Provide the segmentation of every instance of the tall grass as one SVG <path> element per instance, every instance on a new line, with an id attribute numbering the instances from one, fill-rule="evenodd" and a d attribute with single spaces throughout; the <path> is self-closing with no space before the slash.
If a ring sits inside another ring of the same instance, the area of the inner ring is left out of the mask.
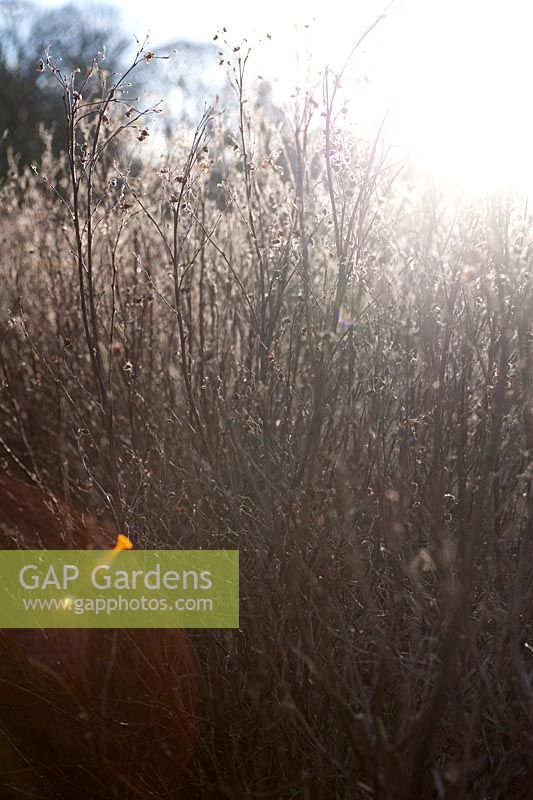
<path id="1" fill-rule="evenodd" d="M 46 154 L 41 165 L 2 186 L 0 451 L 2 468 L 48 487 L 120 524 L 142 546 L 241 549 L 241 629 L 194 634 L 206 694 L 201 745 L 191 772 L 186 798 L 381 798 L 405 800 L 424 798 L 528 798 L 533 777 L 532 746 L 533 368 L 530 216 L 513 197 L 491 197 L 480 203 L 453 200 L 394 162 L 380 133 L 369 144 L 356 140 L 337 101 L 335 76 L 326 75 L 324 97 L 303 94 L 276 126 L 265 120 L 247 84 L 247 52 L 232 53 L 238 107 L 236 116 L 207 112 L 195 131 L 180 129 L 160 163 L 149 148 L 146 112 L 121 93 L 123 81 L 104 77 L 95 64 L 88 91 L 60 73 L 70 134 L 61 159 Z M 135 64 L 153 56 L 140 49 Z"/>

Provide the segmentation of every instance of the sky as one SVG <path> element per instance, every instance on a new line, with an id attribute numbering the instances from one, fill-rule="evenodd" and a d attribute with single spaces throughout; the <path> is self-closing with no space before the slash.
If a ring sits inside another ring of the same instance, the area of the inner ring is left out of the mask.
<path id="1" fill-rule="evenodd" d="M 533 165 L 529 154 L 533 137 L 533 61 L 529 55 L 533 16 L 533 4 L 526 0 L 396 0 L 384 19 L 370 35 L 352 63 L 351 79 L 343 86 L 358 114 L 376 124 L 388 109 L 387 134 L 395 145 L 407 148 L 414 160 L 446 182 L 474 191 L 487 191 L 511 185 L 519 191 L 533 191 Z M 148 0 L 116 0 L 127 32 L 142 38 L 148 31 L 153 49 L 176 40 L 209 41 L 225 26 L 230 43 L 239 44 L 243 34 L 254 47 L 253 68 L 276 83 L 278 96 L 289 97 L 295 86 L 308 78 L 308 53 L 312 53 L 314 66 L 310 80 L 317 82 L 326 64 L 337 71 L 356 40 L 386 6 L 386 0 L 356 0 L 350 5 L 344 0 L 270 0 L 265 4 L 237 1 L 203 0 L 201 4 Z M 368 84 L 356 79 L 367 75 Z M 59 5 L 58 0 L 52 0 L 48 5 Z"/>

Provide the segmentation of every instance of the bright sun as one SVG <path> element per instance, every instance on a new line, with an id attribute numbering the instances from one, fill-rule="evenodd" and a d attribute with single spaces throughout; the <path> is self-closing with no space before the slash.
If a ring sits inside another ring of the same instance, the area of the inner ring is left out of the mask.
<path id="1" fill-rule="evenodd" d="M 527 0 L 448 0 L 431 2 L 406 2 L 390 20 L 388 37 L 394 36 L 389 58 L 381 65 L 381 80 L 385 93 L 388 89 L 391 105 L 389 131 L 393 138 L 408 145 L 414 159 L 450 185 L 473 191 L 489 191 L 510 187 L 522 192 L 533 193 L 533 61 L 531 54 L 533 10 Z"/>
<path id="2" fill-rule="evenodd" d="M 388 107 L 387 139 L 409 152 L 413 161 L 452 188 L 475 192 L 495 191 L 511 187 L 522 193 L 533 193 L 533 58 L 531 54 L 533 31 L 533 3 L 528 0 L 393 0 L 385 18 L 376 26 L 354 58 L 342 87 L 351 102 L 350 117 L 359 122 L 370 116 L 376 125 Z M 293 17 L 299 16 L 301 23 L 316 18 L 308 33 L 308 51 L 317 70 L 327 62 L 335 72 L 361 33 L 386 6 L 387 0 L 360 0 L 349 6 L 339 0 L 318 3 L 313 0 L 296 0 L 289 10 Z M 287 86 L 296 80 L 294 71 L 282 56 L 298 49 L 295 27 L 276 30 L 276 62 L 280 84 Z M 363 74 L 369 75 L 369 84 L 362 86 L 360 79 Z"/>

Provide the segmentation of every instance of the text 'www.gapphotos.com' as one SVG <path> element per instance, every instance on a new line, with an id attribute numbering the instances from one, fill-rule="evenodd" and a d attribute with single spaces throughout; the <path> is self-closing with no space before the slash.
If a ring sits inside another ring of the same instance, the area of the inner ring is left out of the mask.
<path id="1" fill-rule="evenodd" d="M 187 598 L 179 597 L 172 601 L 165 598 L 142 597 L 128 598 L 121 595 L 117 597 L 81 598 L 77 597 L 53 598 L 24 598 L 23 603 L 25 611 L 61 611 L 72 612 L 79 615 L 84 613 L 107 614 L 122 612 L 176 612 L 212 612 L 214 608 L 214 601 L 210 598 Z"/>

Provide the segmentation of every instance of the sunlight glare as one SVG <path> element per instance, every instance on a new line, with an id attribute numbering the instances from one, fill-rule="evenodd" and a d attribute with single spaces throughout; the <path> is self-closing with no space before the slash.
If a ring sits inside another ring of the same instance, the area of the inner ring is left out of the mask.
<path id="1" fill-rule="evenodd" d="M 392 139 L 407 145 L 415 162 L 428 169 L 445 182 L 474 192 L 491 191 L 509 187 L 528 193 L 533 191 L 533 167 L 531 155 L 531 138 L 533 130 L 533 105 L 531 101 L 532 63 L 530 54 L 533 11 L 529 4 L 515 0 L 508 2 L 492 2 L 451 0 L 447 2 L 410 4 L 409 18 L 403 20 L 404 38 L 398 27 L 391 26 L 400 40 L 391 50 L 391 59 L 384 65 L 382 78 L 387 82 L 391 106 L 389 132 Z"/>

